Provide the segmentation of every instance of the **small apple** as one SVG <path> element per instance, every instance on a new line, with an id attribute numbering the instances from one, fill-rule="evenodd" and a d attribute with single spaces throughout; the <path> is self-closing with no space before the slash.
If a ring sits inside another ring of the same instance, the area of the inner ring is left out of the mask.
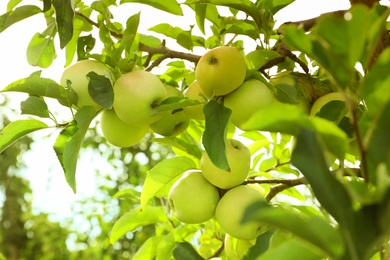
<path id="1" fill-rule="evenodd" d="M 157 121 L 162 117 L 163 113 L 153 114 L 153 109 L 159 105 L 164 100 L 168 97 L 166 89 L 160 79 L 155 75 L 150 72 L 141 70 L 134 70 L 119 77 L 114 85 L 114 101 L 113 106 L 119 118 L 126 123 L 133 125 L 143 125 L 150 124 Z"/>
<path id="2" fill-rule="evenodd" d="M 207 181 L 203 176 L 201 171 L 197 170 L 188 170 L 174 183 L 169 192 L 168 196 L 169 202 L 178 220 L 182 222 L 192 224 L 204 222 L 214 217 L 215 209 L 220 198 L 220 196 L 217 188 Z"/>
<path id="3" fill-rule="evenodd" d="M 149 125 L 139 126 L 129 125 L 118 118 L 114 110 L 112 109 L 110 110 L 103 110 L 100 117 L 100 126 L 103 134 L 107 141 L 113 145 L 120 147 L 129 147 L 139 142 L 145 135 L 149 129 Z"/>
<path id="4" fill-rule="evenodd" d="M 273 93 L 264 83 L 259 80 L 255 79 L 250 80 L 246 81 L 238 88 L 224 97 L 224 105 L 232 110 L 231 119 L 232 123 L 239 128 L 242 128 L 242 125 L 256 112 L 264 108 L 270 106 L 274 102 L 275 98 Z"/>
<path id="5" fill-rule="evenodd" d="M 213 96 L 220 96 L 228 94 L 240 86 L 244 81 L 246 74 L 246 64 L 244 58 L 236 48 L 227 46 L 220 46 L 206 52 L 201 58 L 198 63 L 195 70 L 195 77 L 203 91 Z"/>
<path id="6" fill-rule="evenodd" d="M 226 155 L 228 163 L 231 168 L 227 171 L 223 170 L 214 165 L 208 156 L 206 151 L 203 152 L 200 163 L 200 168 L 204 176 L 209 182 L 218 187 L 224 189 L 229 189 L 236 186 L 241 184 L 245 179 L 249 173 L 251 160 L 251 155 L 249 150 L 244 144 L 237 140 L 233 139 L 226 139 Z"/>
<path id="7" fill-rule="evenodd" d="M 224 240 L 224 248 L 226 257 L 230 260 L 239 260 L 243 259 L 248 250 L 255 244 L 256 240 L 257 239 L 249 240 L 238 239 L 228 234 L 226 234 Z"/>
<path id="8" fill-rule="evenodd" d="M 190 122 L 190 118 L 184 113 L 183 109 L 178 110 L 173 110 L 163 114 L 163 116 L 157 121 L 151 124 L 150 127 L 154 132 L 163 136 L 175 136 L 181 133 L 189 126 Z M 176 88 L 167 84 L 165 87 L 167 91 L 169 97 L 176 96 L 182 96 L 181 92 Z"/>
<path id="9" fill-rule="evenodd" d="M 203 91 L 199 85 L 199 84 L 196 80 L 190 84 L 186 89 L 184 92 L 184 97 L 186 97 L 194 100 L 198 100 L 201 104 L 196 105 L 192 106 L 188 106 L 183 108 L 185 114 L 192 119 L 199 120 L 205 120 L 205 116 L 203 112 L 203 109 L 204 105 L 208 100 L 211 96 L 207 94 Z"/>
<path id="10" fill-rule="evenodd" d="M 264 228 L 262 224 L 256 221 L 252 221 L 241 223 L 244 216 L 245 211 L 248 206 L 257 201 L 264 201 L 264 195 L 256 189 L 248 185 L 239 185 L 227 191 L 219 201 L 215 213 L 215 218 L 225 232 L 238 239 L 249 240 L 255 239 L 257 236 Z"/>
<path id="11" fill-rule="evenodd" d="M 99 75 L 103 75 L 109 79 L 113 82 L 114 76 L 110 69 L 103 63 L 99 61 L 95 60 L 81 60 L 76 63 L 70 66 L 63 71 L 60 81 L 60 85 L 67 87 L 69 82 L 71 87 L 77 95 L 78 99 L 75 109 L 85 106 L 93 106 L 97 110 L 101 109 L 102 107 L 93 101 L 88 91 L 88 87 L 89 81 L 87 74 L 92 71 Z"/>

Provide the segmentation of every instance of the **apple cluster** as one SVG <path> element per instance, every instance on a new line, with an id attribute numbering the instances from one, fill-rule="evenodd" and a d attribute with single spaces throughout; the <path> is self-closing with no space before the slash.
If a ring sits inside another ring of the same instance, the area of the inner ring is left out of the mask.
<path id="1" fill-rule="evenodd" d="M 210 160 L 205 150 L 200 161 L 200 169 L 188 170 L 181 177 L 175 181 L 170 190 L 168 196 L 169 203 L 177 219 L 181 222 L 191 224 L 204 222 L 214 218 L 225 232 L 236 239 L 245 240 L 251 240 L 255 239 L 263 227 L 255 222 L 249 222 L 241 223 L 246 207 L 256 201 L 264 201 L 264 195 L 257 186 L 242 184 L 248 175 L 250 169 L 251 157 L 249 149 L 242 143 L 235 139 L 226 139 L 226 154 L 228 163 L 230 166 L 229 170 L 223 170 L 216 167 Z"/>

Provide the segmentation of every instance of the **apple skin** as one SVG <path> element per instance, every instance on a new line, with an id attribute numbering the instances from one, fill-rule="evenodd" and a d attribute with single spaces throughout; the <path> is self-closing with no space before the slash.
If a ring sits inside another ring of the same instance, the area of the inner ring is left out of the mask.
<path id="1" fill-rule="evenodd" d="M 246 64 L 244 58 L 236 48 L 227 46 L 220 46 L 206 52 L 199 61 L 195 69 L 195 77 L 203 91 L 213 96 L 220 96 L 228 94 L 240 86 L 244 81 L 246 74 Z"/>
<path id="2" fill-rule="evenodd" d="M 164 113 L 158 113 L 153 115 L 153 109 L 159 105 L 164 100 L 168 97 L 168 94 L 165 87 L 159 78 L 150 72 L 139 70 L 134 70 L 119 77 L 114 85 L 114 100 L 113 107 L 121 120 L 132 125 L 144 125 L 153 123 L 160 119 Z"/>
<path id="3" fill-rule="evenodd" d="M 87 74 L 92 71 L 99 75 L 103 75 L 109 79 L 113 82 L 114 76 L 110 69 L 103 63 L 99 61 L 95 60 L 81 60 L 76 63 L 70 66 L 64 70 L 60 79 L 60 85 L 66 87 L 68 86 L 67 81 L 71 81 L 71 88 L 74 90 L 78 97 L 78 99 L 75 109 L 85 106 L 93 106 L 96 110 L 100 110 L 102 107 L 93 101 L 88 92 L 88 87 L 89 81 L 87 77 Z"/>
<path id="4" fill-rule="evenodd" d="M 185 114 L 192 119 L 197 120 L 205 120 L 205 116 L 203 112 L 204 105 L 208 100 L 212 96 L 207 94 L 206 94 L 199 85 L 199 84 L 196 80 L 190 84 L 186 89 L 184 92 L 183 96 L 191 99 L 196 100 L 197 100 L 202 103 L 197 105 L 184 107 L 183 109 Z"/>
<path id="5" fill-rule="evenodd" d="M 243 124 L 248 121 L 250 117 L 258 111 L 264 108 L 269 106 L 276 101 L 273 93 L 264 83 L 259 80 L 255 79 L 250 80 L 246 81 L 238 88 L 224 97 L 224 105 L 232 110 L 231 118 L 231 122 L 236 126 L 241 129 Z"/>
<path id="6" fill-rule="evenodd" d="M 178 220 L 184 223 L 190 224 L 201 223 L 206 221 L 214 217 L 216 207 L 220 198 L 219 192 L 217 188 L 207 181 L 199 170 L 188 170 L 174 183 L 169 192 L 168 196 L 169 202 Z"/>
<path id="7" fill-rule="evenodd" d="M 188 127 L 190 123 L 190 118 L 185 114 L 183 110 L 173 110 L 163 114 L 163 115 L 159 120 L 151 124 L 150 127 L 154 132 L 163 136 L 174 136 L 178 135 L 184 131 Z M 167 91 L 169 97 L 174 96 L 182 96 L 181 92 L 176 88 L 167 84 L 165 87 Z"/>
<path id="8" fill-rule="evenodd" d="M 224 240 L 224 248 L 226 257 L 230 260 L 239 260 L 243 259 L 248 250 L 255 244 L 256 240 L 244 240 L 235 238 L 228 234 L 226 234 Z"/>
<path id="9" fill-rule="evenodd" d="M 119 119 L 113 109 L 109 110 L 104 109 L 100 116 L 100 126 L 103 134 L 107 141 L 113 145 L 120 147 L 130 147 L 134 145 L 140 141 L 145 135 L 149 129 L 149 125 L 139 126 L 130 125 L 126 123 Z"/>
<path id="10" fill-rule="evenodd" d="M 249 240 L 255 239 L 260 232 L 263 228 L 261 224 L 255 221 L 242 223 L 240 222 L 243 218 L 246 208 L 253 203 L 257 201 L 264 201 L 264 197 L 261 192 L 254 188 L 248 185 L 239 185 L 227 191 L 220 200 L 216 208 L 215 214 L 215 218 L 220 225 L 223 230 L 228 234 L 238 239 Z"/>
<path id="11" fill-rule="evenodd" d="M 251 160 L 251 155 L 249 150 L 244 144 L 237 140 L 233 139 L 226 139 L 226 154 L 228 163 L 230 167 L 230 170 L 226 171 L 219 168 L 213 164 L 208 155 L 206 151 L 204 151 L 200 161 L 200 168 L 205 178 L 211 183 L 217 187 L 224 189 L 229 189 L 236 186 L 241 184 L 245 179 L 249 173 Z"/>

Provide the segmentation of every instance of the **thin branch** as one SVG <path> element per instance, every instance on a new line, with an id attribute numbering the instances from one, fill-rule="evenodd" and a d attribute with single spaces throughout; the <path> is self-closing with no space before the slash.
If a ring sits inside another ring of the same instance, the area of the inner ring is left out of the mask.
<path id="1" fill-rule="evenodd" d="M 279 182 L 281 183 L 271 187 L 268 193 L 265 197 L 266 201 L 268 202 L 273 198 L 280 192 L 289 188 L 300 185 L 305 184 L 307 184 L 305 176 L 300 178 L 287 180 L 284 180 L 288 182 Z"/>

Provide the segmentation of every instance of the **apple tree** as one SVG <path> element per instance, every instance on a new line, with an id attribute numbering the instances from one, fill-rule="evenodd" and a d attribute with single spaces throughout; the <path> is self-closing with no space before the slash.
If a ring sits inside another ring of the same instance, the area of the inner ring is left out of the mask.
<path id="1" fill-rule="evenodd" d="M 77 162 L 88 130 L 95 122 L 99 123 L 95 134 L 113 147 L 131 148 L 144 140 L 172 150 L 174 156 L 168 156 L 145 173 L 137 203 L 114 222 L 108 235 L 111 245 L 130 232 L 136 233 L 146 227 L 153 227 L 153 231 L 131 259 L 388 259 L 390 250 L 390 90 L 389 7 L 375 0 L 351 0 L 350 9 L 326 13 L 308 20 L 289 22 L 275 27 L 275 15 L 295 0 L 189 0 L 185 1 L 129 0 L 64 1 L 42 0 L 35 5 L 9 0 L 6 12 L 0 16 L 0 31 L 12 30 L 12 25 L 32 16 L 40 15 L 46 19 L 47 26 L 33 36 L 26 51 L 28 63 L 39 68 L 36 72 L 1 88 L 2 95 L 12 96 L 14 92 L 25 93 L 26 99 L 20 103 L 21 118 L 10 123 L 0 131 L 0 154 L 20 138 L 43 129 L 52 129 L 56 137 L 53 147 L 70 188 L 76 193 Z M 137 7 L 136 3 L 156 9 L 160 16 L 146 18 L 141 12 L 128 15 L 124 23 L 116 19 L 114 10 L 130 13 Z M 64 71 L 59 81 L 41 75 L 52 64 L 58 54 L 65 57 Z M 189 28 L 164 21 L 167 16 L 191 18 L 193 22 Z M 143 19 L 152 19 L 156 24 L 144 32 L 139 29 Z M 54 112 L 59 106 L 70 113 L 58 116 Z M 133 191 L 125 188 L 116 197 Z"/>

